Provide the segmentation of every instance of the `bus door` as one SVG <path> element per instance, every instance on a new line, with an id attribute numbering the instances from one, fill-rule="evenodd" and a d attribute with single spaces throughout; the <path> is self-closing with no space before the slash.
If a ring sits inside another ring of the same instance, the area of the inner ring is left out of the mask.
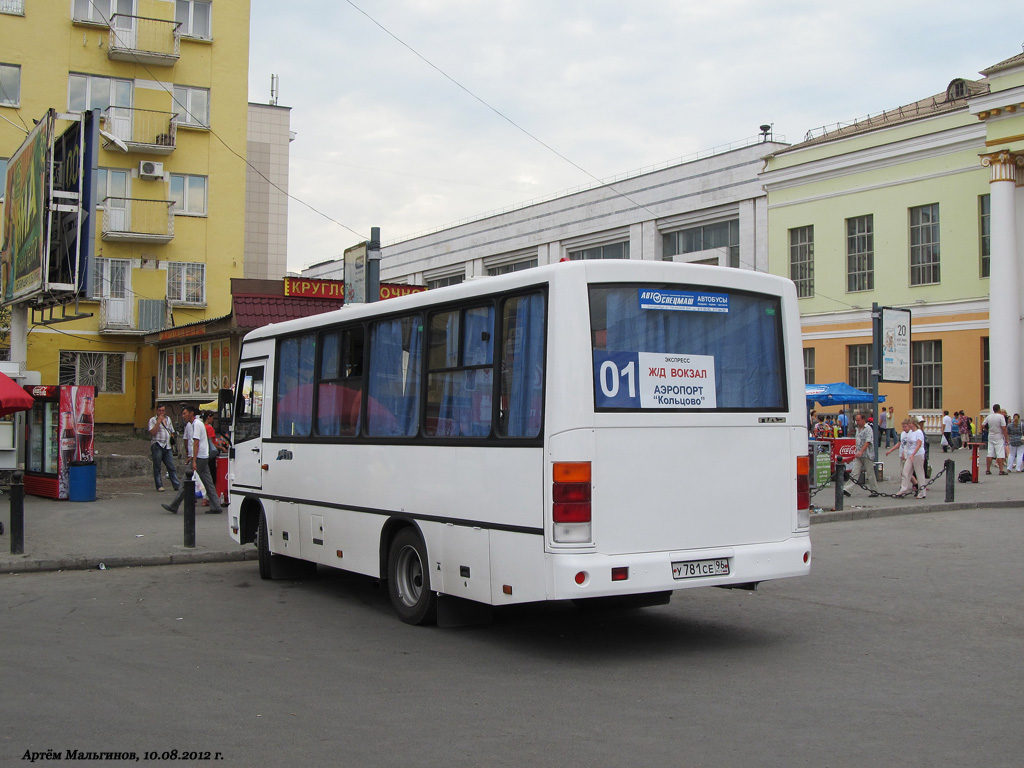
<path id="1" fill-rule="evenodd" d="M 243 364 L 236 387 L 233 446 L 234 456 L 232 467 L 232 483 L 237 486 L 258 489 L 262 488 L 262 446 L 264 401 L 265 361 L 254 364 Z"/>

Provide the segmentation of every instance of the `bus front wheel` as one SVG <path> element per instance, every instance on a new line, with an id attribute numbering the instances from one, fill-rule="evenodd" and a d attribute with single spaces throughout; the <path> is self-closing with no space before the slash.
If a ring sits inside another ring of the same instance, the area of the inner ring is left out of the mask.
<path id="1" fill-rule="evenodd" d="M 257 533 L 257 546 L 258 554 L 259 574 L 262 579 L 267 580 L 272 578 L 271 565 L 271 554 L 269 550 L 269 537 L 266 516 L 265 512 L 261 512 L 259 519 Z"/>
<path id="2" fill-rule="evenodd" d="M 410 528 L 405 528 L 398 532 L 390 545 L 388 559 L 388 590 L 393 607 L 403 622 L 416 625 L 433 623 L 436 619 L 437 598 L 430 585 L 430 575 L 425 545 L 417 532 Z"/>

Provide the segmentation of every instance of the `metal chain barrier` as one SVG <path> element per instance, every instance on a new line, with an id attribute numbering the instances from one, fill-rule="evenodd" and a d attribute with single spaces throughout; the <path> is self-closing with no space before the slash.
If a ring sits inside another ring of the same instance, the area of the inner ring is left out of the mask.
<path id="1" fill-rule="evenodd" d="M 918 484 L 917 493 L 918 493 L 934 484 L 938 479 L 944 475 L 946 468 L 945 463 L 942 469 L 936 474 L 924 485 Z M 903 494 L 897 493 L 891 494 L 878 491 L 876 495 L 888 498 L 904 498 L 911 495 L 913 491 Z M 856 479 L 851 476 L 849 480 L 862 489 L 871 491 L 866 485 L 861 483 Z"/>

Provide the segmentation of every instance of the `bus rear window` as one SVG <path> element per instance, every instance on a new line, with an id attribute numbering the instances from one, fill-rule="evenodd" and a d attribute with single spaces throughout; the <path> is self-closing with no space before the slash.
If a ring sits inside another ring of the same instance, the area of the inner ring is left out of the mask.
<path id="1" fill-rule="evenodd" d="M 590 286 L 590 305 L 595 405 L 598 410 L 642 409 L 655 410 L 783 411 L 787 406 L 780 297 L 696 286 L 619 284 Z"/>

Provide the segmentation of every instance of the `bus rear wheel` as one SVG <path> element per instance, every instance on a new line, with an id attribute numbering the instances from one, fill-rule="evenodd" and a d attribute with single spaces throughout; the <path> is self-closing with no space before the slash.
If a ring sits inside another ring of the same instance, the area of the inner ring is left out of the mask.
<path id="1" fill-rule="evenodd" d="M 396 534 L 390 545 L 388 559 L 388 586 L 391 602 L 396 612 L 403 622 L 415 625 L 434 623 L 436 619 L 437 599 L 431 588 L 426 548 L 419 534 L 411 528 L 404 528 Z"/>

